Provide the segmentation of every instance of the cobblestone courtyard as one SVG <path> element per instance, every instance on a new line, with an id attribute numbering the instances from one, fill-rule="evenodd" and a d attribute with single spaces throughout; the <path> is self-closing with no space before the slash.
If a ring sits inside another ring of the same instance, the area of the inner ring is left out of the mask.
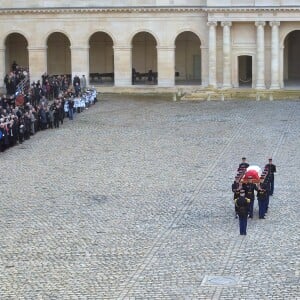
<path id="1" fill-rule="evenodd" d="M 300 299 L 300 214 L 299 169 L 300 153 L 300 101 L 232 101 L 178 102 L 151 97 L 137 98 L 107 96 L 84 113 L 76 114 L 74 122 L 66 120 L 61 128 L 38 133 L 28 141 L 0 154 L 1 170 L 0 233 L 0 299 L 239 299 Z M 265 220 L 259 220 L 257 202 L 255 200 L 255 218 L 249 221 L 247 236 L 239 236 L 238 222 L 234 217 L 231 185 L 242 156 L 246 156 L 249 163 L 264 167 L 270 155 L 277 167 L 274 196 L 270 200 L 270 210 Z"/>

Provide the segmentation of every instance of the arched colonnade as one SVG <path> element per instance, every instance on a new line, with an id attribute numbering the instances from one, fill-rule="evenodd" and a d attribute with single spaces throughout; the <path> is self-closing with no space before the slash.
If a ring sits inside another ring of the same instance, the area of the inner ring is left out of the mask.
<path id="1" fill-rule="evenodd" d="M 72 76 L 85 74 L 92 84 L 100 84 L 122 86 L 145 84 L 159 86 L 189 85 L 218 86 L 226 88 L 235 87 L 250 87 L 260 89 L 270 88 L 275 89 L 292 86 L 300 86 L 300 63 L 297 56 L 300 51 L 300 28 L 289 28 L 280 34 L 280 22 L 255 22 L 256 30 L 256 49 L 249 51 L 244 50 L 232 51 L 231 22 L 208 22 L 208 37 L 199 37 L 199 33 L 188 30 L 178 31 L 167 45 L 151 31 L 142 31 L 134 32 L 127 43 L 119 43 L 112 34 L 102 31 L 92 32 L 78 47 L 78 43 L 74 43 L 67 32 L 57 31 L 48 33 L 43 46 L 32 46 L 36 44 L 24 32 L 10 32 L 3 38 L 3 46 L 0 50 L 0 66 L 3 71 L 2 78 L 9 72 L 14 60 L 21 66 L 28 66 L 31 76 L 31 80 L 38 80 L 45 71 L 51 75 L 68 74 Z M 265 36 L 265 28 L 268 24 L 271 29 L 271 50 L 270 81 L 269 86 L 266 85 Z M 221 59 L 222 69 L 221 81 L 217 79 L 217 69 L 219 68 L 217 60 L 217 35 L 216 28 L 220 23 L 222 30 L 222 61 Z M 203 53 L 206 50 L 205 59 Z"/>
<path id="2" fill-rule="evenodd" d="M 127 45 L 116 46 L 115 38 L 107 32 L 99 31 L 92 33 L 80 47 L 73 45 L 70 37 L 65 32 L 55 31 L 47 36 L 45 43 L 42 47 L 31 47 L 30 39 L 18 32 L 13 32 L 7 35 L 4 41 L 3 56 L 5 73 L 8 74 L 14 61 L 22 67 L 28 67 L 31 75 L 31 80 L 38 80 L 42 74 L 46 72 L 50 75 L 84 75 L 89 78 L 90 84 L 115 85 L 121 86 L 142 84 L 153 85 L 172 86 L 176 84 L 201 84 L 201 41 L 198 35 L 191 31 L 182 31 L 175 37 L 171 46 L 162 46 L 158 38 L 148 31 L 141 31 L 134 34 Z M 165 74 L 166 70 L 173 75 Z M 166 63 L 168 67 L 164 68 Z"/>

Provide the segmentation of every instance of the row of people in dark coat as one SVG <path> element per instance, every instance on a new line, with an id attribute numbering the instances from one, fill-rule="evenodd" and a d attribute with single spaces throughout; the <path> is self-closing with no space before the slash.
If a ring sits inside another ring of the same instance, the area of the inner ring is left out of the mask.
<path id="1" fill-rule="evenodd" d="M 0 151 L 2 152 L 8 148 L 13 146 L 19 143 L 23 143 L 23 141 L 29 139 L 34 129 L 34 123 L 36 119 L 36 111 L 33 109 L 22 109 L 10 107 L 3 109 L 0 105 Z"/>
<path id="2" fill-rule="evenodd" d="M 18 107 L 13 104 L 9 104 L 5 101 L 6 97 L 0 97 L 0 151 L 2 152 L 11 147 L 17 144 L 22 144 L 26 140 L 27 140 L 38 131 L 43 130 L 57 128 L 64 122 L 65 114 L 65 101 L 68 101 L 70 110 L 76 112 L 73 106 L 73 101 L 74 93 L 69 90 L 67 93 L 50 103 L 45 96 L 42 97 L 38 105 L 34 106 L 28 102 L 24 106 Z M 73 115 L 70 114 L 69 118 L 73 120 Z"/>

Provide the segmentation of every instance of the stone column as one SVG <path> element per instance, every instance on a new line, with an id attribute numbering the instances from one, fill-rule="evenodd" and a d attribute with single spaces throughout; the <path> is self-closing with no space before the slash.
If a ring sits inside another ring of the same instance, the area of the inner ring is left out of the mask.
<path id="1" fill-rule="evenodd" d="M 210 87 L 216 87 L 216 30 L 217 22 L 208 22 L 207 24 L 209 27 L 209 61 L 208 65 L 209 69 L 209 81 L 208 83 Z"/>
<path id="2" fill-rule="evenodd" d="M 72 46 L 70 47 L 71 51 L 71 68 L 72 80 L 76 74 L 77 75 L 81 78 L 83 74 L 84 75 L 85 75 L 87 83 L 88 86 L 89 84 L 89 46 Z"/>
<path id="3" fill-rule="evenodd" d="M 47 72 L 47 47 L 45 46 L 35 46 L 33 47 L 28 47 L 29 63 L 29 68 L 30 80 L 31 82 L 39 80 L 41 80 L 41 76 L 46 72 Z"/>
<path id="4" fill-rule="evenodd" d="M 270 89 L 280 89 L 279 76 L 279 71 L 280 67 L 279 60 L 279 30 L 280 22 L 275 21 L 274 23 L 274 21 L 269 23 L 272 29 L 271 44 L 271 84 Z"/>
<path id="5" fill-rule="evenodd" d="M 132 47 L 130 46 L 115 46 L 113 47 L 114 51 L 114 72 L 115 86 L 128 86 L 132 85 Z"/>
<path id="6" fill-rule="evenodd" d="M 209 75 L 208 68 L 209 70 L 208 63 L 208 58 L 209 54 L 208 47 L 206 46 L 200 46 L 201 52 L 201 84 L 203 87 L 207 87 L 208 85 Z"/>
<path id="7" fill-rule="evenodd" d="M 260 22 L 255 22 L 255 26 L 257 26 L 257 43 L 256 48 L 257 46 L 256 57 L 256 89 L 265 89 L 265 56 L 264 35 L 264 30 L 265 22 L 258 21 Z"/>
<path id="8" fill-rule="evenodd" d="M 232 83 L 231 78 L 232 80 L 231 61 L 231 31 L 230 27 L 232 26 L 232 22 L 222 22 L 221 25 L 223 28 L 223 88 L 230 88 L 232 87 Z"/>
<path id="9" fill-rule="evenodd" d="M 171 87 L 175 85 L 175 47 L 163 46 L 159 47 L 157 47 L 158 63 L 157 61 L 158 69 L 158 86 L 167 87 Z"/>
<path id="10" fill-rule="evenodd" d="M 5 89 L 4 78 L 6 74 L 5 73 L 6 68 L 5 63 L 5 48 L 0 48 L 0 71 L 1 69 L 0 76 L 0 85 L 1 89 L 3 87 L 5 91 Z"/>
<path id="11" fill-rule="evenodd" d="M 287 58 L 285 54 L 286 53 L 285 48 L 284 46 L 280 46 L 280 80 L 280 87 L 283 88 L 285 87 L 284 81 L 287 77 L 288 67 L 288 62 Z"/>

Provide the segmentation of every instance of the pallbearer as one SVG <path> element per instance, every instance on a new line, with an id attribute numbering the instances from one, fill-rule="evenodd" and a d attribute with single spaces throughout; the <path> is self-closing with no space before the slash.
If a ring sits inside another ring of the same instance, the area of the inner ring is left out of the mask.
<path id="1" fill-rule="evenodd" d="M 265 215 L 267 206 L 267 188 L 265 182 L 264 184 L 264 179 L 265 179 L 262 175 L 260 178 L 260 183 L 258 184 L 257 197 L 259 209 L 259 219 L 265 219 Z"/>
<path id="2" fill-rule="evenodd" d="M 239 165 L 238 172 L 240 170 L 244 170 L 248 168 L 249 166 L 249 165 L 246 161 L 246 157 L 242 157 L 242 161 Z"/>
<path id="3" fill-rule="evenodd" d="M 240 181 L 240 177 L 238 176 L 236 176 L 234 181 L 232 185 L 232 191 L 234 194 L 233 198 L 234 200 L 238 198 L 240 194 L 241 185 Z M 238 217 L 237 208 L 235 204 L 235 214 L 236 218 Z"/>
<path id="4" fill-rule="evenodd" d="M 249 212 L 249 218 L 253 219 L 253 212 L 255 196 L 254 191 L 258 189 L 257 188 L 256 184 L 253 183 L 253 179 L 252 176 L 248 176 L 247 182 L 242 184 L 244 185 L 242 186 L 246 193 L 246 197 L 250 199 Z"/>
<path id="5" fill-rule="evenodd" d="M 268 171 L 268 175 L 270 183 L 270 194 L 268 195 L 272 196 L 274 191 L 274 173 L 276 173 L 276 164 L 275 166 L 272 162 L 272 158 L 269 158 L 269 162 L 270 163 L 266 164 L 265 169 L 266 170 Z"/>
<path id="6" fill-rule="evenodd" d="M 245 190 L 240 190 L 240 196 L 235 199 L 235 203 L 237 211 L 239 217 L 239 221 L 240 235 L 246 235 L 247 223 L 247 217 L 249 213 L 249 211 L 250 199 L 245 197 Z"/>

